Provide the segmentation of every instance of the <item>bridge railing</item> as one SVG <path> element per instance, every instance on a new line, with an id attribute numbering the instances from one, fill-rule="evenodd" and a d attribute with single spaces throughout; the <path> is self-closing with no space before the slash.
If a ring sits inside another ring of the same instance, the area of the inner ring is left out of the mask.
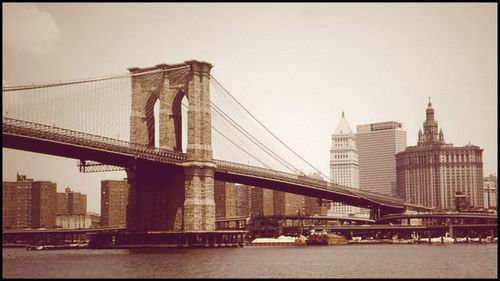
<path id="1" fill-rule="evenodd" d="M 178 164 L 183 162 L 186 158 L 185 154 L 181 152 L 172 151 L 159 148 L 153 148 L 121 140 L 95 135 L 48 125 L 30 122 L 26 121 L 3 117 L 3 123 L 2 125 L 3 133 L 7 133 L 55 141 L 73 145 L 83 146 L 111 151 L 128 155 L 132 155 L 139 158 L 143 158 L 160 162 Z"/>
<path id="2" fill-rule="evenodd" d="M 2 128 L 4 133 L 8 133 L 47 140 L 51 140 L 68 144 L 88 147 L 106 150 L 151 160 L 165 163 L 180 164 L 187 158 L 184 153 L 157 148 L 148 147 L 141 145 L 125 141 L 81 132 L 48 125 L 3 117 L 3 121 Z M 344 186 L 309 177 L 304 175 L 299 175 L 247 165 L 221 160 L 214 160 L 217 165 L 217 169 L 224 169 L 252 176 L 258 176 L 286 182 L 290 182 L 336 192 L 348 196 L 360 198 L 378 202 L 400 205 L 404 204 L 403 200 L 384 195 Z"/>
<path id="3" fill-rule="evenodd" d="M 248 175 L 264 177 L 282 181 L 311 186 L 317 188 L 336 192 L 345 195 L 375 201 L 379 203 L 394 204 L 398 206 L 405 204 L 404 200 L 386 195 L 370 192 L 349 187 L 328 182 L 303 175 L 299 175 L 278 171 L 237 163 L 221 160 L 214 160 L 217 166 L 217 169 L 235 172 Z"/>
<path id="4" fill-rule="evenodd" d="M 405 201 L 402 199 L 390 196 L 365 190 L 362 190 L 351 188 L 351 191 L 356 194 L 360 196 L 363 196 L 367 198 L 373 198 L 381 200 L 388 202 L 400 204 L 405 204 Z"/>
<path id="5" fill-rule="evenodd" d="M 237 163 L 221 160 L 214 160 L 217 166 L 216 170 L 217 169 L 225 171 L 230 171 L 253 176 L 257 176 L 286 182 L 290 182 L 303 185 L 311 186 L 317 188 L 331 191 L 335 191 L 344 195 L 351 196 L 355 195 L 346 188 L 340 188 L 327 182 L 322 180 L 300 175 L 293 174 L 280 171 L 273 170 Z"/>

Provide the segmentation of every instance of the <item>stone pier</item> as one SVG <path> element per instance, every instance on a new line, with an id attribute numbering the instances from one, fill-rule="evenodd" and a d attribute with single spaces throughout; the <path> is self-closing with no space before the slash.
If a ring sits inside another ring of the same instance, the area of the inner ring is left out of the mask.
<path id="1" fill-rule="evenodd" d="M 189 104 L 187 118 L 187 156 L 182 168 L 138 159 L 133 167 L 127 169 L 128 180 L 130 185 L 127 212 L 127 231 L 213 231 L 215 227 L 214 178 L 215 165 L 213 161 L 211 141 L 210 78 L 211 64 L 193 60 L 173 65 L 162 64 L 147 68 L 129 68 L 132 78 L 132 108 L 130 120 L 130 140 L 134 143 L 154 147 L 155 141 L 155 123 L 153 110 L 156 102 L 160 102 L 159 139 L 160 148 L 182 152 L 182 117 L 182 101 L 185 96 Z"/>

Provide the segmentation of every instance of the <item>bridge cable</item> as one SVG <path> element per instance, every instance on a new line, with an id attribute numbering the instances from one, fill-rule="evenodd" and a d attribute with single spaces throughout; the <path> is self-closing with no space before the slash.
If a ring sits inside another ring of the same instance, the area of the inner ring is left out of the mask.
<path id="1" fill-rule="evenodd" d="M 316 168 L 307 161 L 304 159 L 294 151 L 265 126 L 252 114 L 238 101 L 235 98 L 213 75 L 209 75 L 227 94 L 239 105 L 257 122 L 268 132 L 283 145 L 295 155 L 310 166 L 312 168 L 330 181 L 330 178 L 322 173 L 321 171 Z"/>

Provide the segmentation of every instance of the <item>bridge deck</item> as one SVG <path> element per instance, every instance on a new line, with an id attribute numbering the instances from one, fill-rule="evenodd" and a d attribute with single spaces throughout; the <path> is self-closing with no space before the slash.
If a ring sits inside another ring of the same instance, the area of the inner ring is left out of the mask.
<path id="1" fill-rule="evenodd" d="M 144 146 L 124 141 L 46 125 L 3 117 L 3 143 L 5 147 L 80 159 L 97 161 L 107 164 L 128 167 L 132 166 L 135 160 L 140 159 L 171 165 L 181 166 L 186 159 L 186 155 L 180 152 Z M 426 208 L 407 204 L 401 199 L 381 194 L 351 188 L 304 176 L 252 166 L 215 159 L 216 169 L 214 174 L 217 179 L 290 192 L 310 196 L 329 199 L 363 207 L 383 206 L 389 208 L 401 210 L 407 207 Z"/>

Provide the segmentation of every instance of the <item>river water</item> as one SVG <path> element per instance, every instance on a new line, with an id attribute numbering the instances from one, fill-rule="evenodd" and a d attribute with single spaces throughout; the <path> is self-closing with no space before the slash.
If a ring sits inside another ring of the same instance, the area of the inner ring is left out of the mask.
<path id="1" fill-rule="evenodd" d="M 3 278 L 23 277 L 36 278 L 92 277 L 169 278 L 249 278 L 305 278 L 309 277 L 328 278 L 356 277 L 365 278 L 405 278 L 494 278 L 498 277 L 497 260 L 497 243 L 485 243 L 481 244 L 455 244 L 359 245 L 287 247 L 279 247 L 209 248 L 187 249 L 180 248 L 129 250 L 61 250 L 29 251 L 22 248 L 3 248 Z"/>

